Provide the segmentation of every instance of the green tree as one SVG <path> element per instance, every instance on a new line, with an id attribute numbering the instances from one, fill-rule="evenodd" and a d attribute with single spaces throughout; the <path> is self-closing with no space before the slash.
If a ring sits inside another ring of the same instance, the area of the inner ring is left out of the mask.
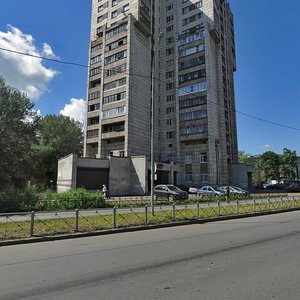
<path id="1" fill-rule="evenodd" d="M 252 160 L 250 154 L 247 154 L 244 150 L 240 150 L 238 153 L 239 158 L 239 162 L 241 163 L 250 164 L 252 163 Z"/>
<path id="2" fill-rule="evenodd" d="M 293 151 L 286 148 L 284 148 L 283 151 L 283 153 L 281 161 L 282 161 L 281 170 L 282 174 L 285 179 L 294 180 L 296 176 L 296 169 L 297 159 L 297 155 L 296 151 Z"/>
<path id="3" fill-rule="evenodd" d="M 34 170 L 36 181 L 43 184 L 49 184 L 50 181 L 56 182 L 57 174 L 57 167 L 58 159 L 63 157 L 71 153 L 82 155 L 83 145 L 83 133 L 81 123 L 75 121 L 63 115 L 55 116 L 57 115 L 46 115 L 40 122 L 40 128 L 38 132 L 39 143 L 33 148 L 34 154 L 33 153 L 35 165 Z"/>
<path id="4" fill-rule="evenodd" d="M 26 95 L 17 90 L 6 85 L 4 79 L 0 77 L 0 186 L 4 187 L 9 185 L 14 186 L 22 186 L 26 184 L 28 166 L 30 159 L 32 145 L 36 142 L 36 133 L 38 126 L 39 117 L 34 107 L 34 103 L 29 100 Z"/>
<path id="5" fill-rule="evenodd" d="M 266 180 L 277 180 L 281 177 L 280 176 L 281 156 L 272 151 L 268 151 L 264 153 L 263 153 L 260 158 L 260 165 L 262 171 L 263 169 L 265 176 Z"/>

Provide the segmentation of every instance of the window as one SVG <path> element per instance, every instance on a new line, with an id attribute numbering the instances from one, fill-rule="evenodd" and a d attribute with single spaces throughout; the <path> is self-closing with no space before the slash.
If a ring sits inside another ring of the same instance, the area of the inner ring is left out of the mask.
<path id="1" fill-rule="evenodd" d="M 123 38 L 107 45 L 105 47 L 105 52 L 107 52 L 111 50 L 115 49 L 124 45 L 127 43 L 127 38 L 125 38 L 127 37 Z"/>
<path id="2" fill-rule="evenodd" d="M 91 49 L 91 53 L 93 53 L 97 51 L 102 49 L 102 44 L 97 44 L 99 45 L 92 46 Z"/>
<path id="3" fill-rule="evenodd" d="M 91 58 L 90 63 L 92 65 L 97 63 L 101 61 L 102 61 L 102 54 L 96 56 Z"/>
<path id="4" fill-rule="evenodd" d="M 179 70 L 181 70 L 189 68 L 200 65 L 205 64 L 205 57 L 204 55 L 202 56 L 190 59 L 185 61 L 179 62 Z"/>
<path id="5" fill-rule="evenodd" d="M 118 13 L 117 9 L 115 12 L 114 10 L 111 14 L 111 19 L 113 19 L 117 17 Z"/>
<path id="6" fill-rule="evenodd" d="M 193 177 L 192 173 L 191 174 L 190 172 L 185 174 L 186 176 L 185 175 L 186 179 L 185 177 L 186 181 L 187 182 L 192 182 L 193 181 Z"/>
<path id="7" fill-rule="evenodd" d="M 204 44 L 199 44 L 199 45 L 179 51 L 179 56 L 180 58 L 196 53 L 204 50 Z"/>
<path id="8" fill-rule="evenodd" d="M 167 139 L 170 139 L 175 138 L 175 132 L 174 131 L 170 131 L 166 133 Z"/>
<path id="9" fill-rule="evenodd" d="M 113 55 L 109 56 L 105 58 L 105 65 L 112 63 L 119 60 L 127 57 L 127 50 L 126 50 L 119 52 Z"/>
<path id="10" fill-rule="evenodd" d="M 206 82 L 203 82 L 199 83 L 187 86 L 180 88 L 179 92 L 179 96 L 183 96 L 194 93 L 204 91 L 207 89 L 207 84 Z"/>
<path id="11" fill-rule="evenodd" d="M 179 108 L 186 108 L 196 106 L 207 104 L 207 97 L 206 95 L 204 96 L 199 96 L 191 98 L 185 99 L 179 102 Z"/>
<path id="12" fill-rule="evenodd" d="M 166 110 L 167 115 L 169 113 L 173 113 L 175 111 L 175 107 L 173 106 L 171 107 L 167 107 Z"/>
<path id="13" fill-rule="evenodd" d="M 125 64 L 119 65 L 110 69 L 106 69 L 104 75 L 105 78 L 108 77 L 121 73 L 125 72 L 126 70 L 126 62 Z"/>
<path id="14" fill-rule="evenodd" d="M 200 110 L 198 111 L 182 113 L 179 116 L 179 121 L 187 121 L 201 119 L 207 118 L 207 110 Z"/>
<path id="15" fill-rule="evenodd" d="M 87 131 L 87 137 L 89 138 L 98 137 L 99 135 L 99 130 L 97 129 L 98 130 L 93 130 Z"/>
<path id="16" fill-rule="evenodd" d="M 175 95 L 173 94 L 171 95 L 167 95 L 166 100 L 168 102 L 176 100 L 175 99 Z"/>
<path id="17" fill-rule="evenodd" d="M 127 28 L 128 24 L 126 23 L 124 23 L 114 28 L 107 31 L 106 32 L 106 37 L 107 39 L 111 38 L 116 35 L 122 32 L 127 31 Z"/>
<path id="18" fill-rule="evenodd" d="M 206 71 L 207 70 L 203 69 L 202 70 L 189 73 L 182 75 L 179 76 L 179 83 L 180 83 L 201 78 L 205 77 L 206 75 Z"/>
<path id="19" fill-rule="evenodd" d="M 114 102 L 122 100 L 126 98 L 126 92 L 122 92 L 120 93 L 104 97 L 103 100 L 103 104 L 113 103 Z"/>
<path id="20" fill-rule="evenodd" d="M 127 4 L 123 6 L 123 12 L 125 12 L 129 10 L 129 4 Z"/>
<path id="21" fill-rule="evenodd" d="M 195 134 L 200 133 L 204 133 L 208 131 L 208 125 L 206 124 L 202 124 L 198 125 L 189 126 L 181 127 L 180 130 L 180 134 L 183 135 Z"/>
<path id="22" fill-rule="evenodd" d="M 98 68 L 94 68 L 90 70 L 90 75 L 91 77 L 101 73 L 101 67 L 96 67 Z"/>
<path id="23" fill-rule="evenodd" d="M 185 158 L 185 164 L 192 164 L 192 156 L 190 155 L 186 155 Z"/>
<path id="24" fill-rule="evenodd" d="M 207 153 L 204 153 L 204 152 L 200 154 L 200 163 L 207 163 L 208 161 Z"/>
<path id="25" fill-rule="evenodd" d="M 116 6 L 118 4 L 118 0 L 112 0 L 112 7 Z"/>
<path id="26" fill-rule="evenodd" d="M 100 103 L 96 103 L 98 104 L 89 105 L 88 108 L 88 110 L 89 112 L 97 110 L 101 109 L 100 108 Z"/>
<path id="27" fill-rule="evenodd" d="M 95 91 L 97 92 L 93 92 L 89 93 L 88 98 L 88 100 L 92 100 L 96 99 L 100 97 L 100 91 Z"/>
<path id="28" fill-rule="evenodd" d="M 121 106 L 121 107 L 110 109 L 109 110 L 105 110 L 102 112 L 102 116 L 103 118 L 108 117 L 113 117 L 124 114 L 126 111 L 126 106 Z"/>
<path id="29" fill-rule="evenodd" d="M 166 89 L 167 91 L 175 88 L 175 83 L 173 82 L 168 83 L 166 85 Z"/>
<path id="30" fill-rule="evenodd" d="M 103 85 L 103 90 L 105 91 L 115 88 L 125 85 L 126 85 L 126 78 L 121 78 L 121 79 L 110 82 Z"/>
<path id="31" fill-rule="evenodd" d="M 195 41 L 200 39 L 204 37 L 204 29 L 202 29 L 202 30 L 195 33 L 190 34 L 179 39 L 179 45 L 182 46 Z"/>

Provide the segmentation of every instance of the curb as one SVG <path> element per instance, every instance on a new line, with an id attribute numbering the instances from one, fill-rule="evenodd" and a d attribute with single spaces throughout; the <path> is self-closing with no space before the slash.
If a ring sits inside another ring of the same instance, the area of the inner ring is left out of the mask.
<path id="1" fill-rule="evenodd" d="M 232 220 L 237 219 L 241 219 L 260 216 L 277 214 L 296 211 L 300 211 L 300 207 L 298 208 L 294 208 L 284 209 L 276 211 L 259 212 L 246 214 L 227 216 L 222 216 L 205 219 L 194 220 L 180 221 L 172 223 L 163 223 L 159 224 L 127 227 L 105 230 L 88 232 L 84 232 L 64 234 L 49 236 L 10 240 L 0 241 L 0 247 L 16 245 L 25 244 L 54 241 L 69 239 L 73 239 L 80 238 L 107 235 L 121 233 L 125 233 L 139 231 L 181 226 L 187 225 L 200 224 L 210 223 L 220 221 Z"/>

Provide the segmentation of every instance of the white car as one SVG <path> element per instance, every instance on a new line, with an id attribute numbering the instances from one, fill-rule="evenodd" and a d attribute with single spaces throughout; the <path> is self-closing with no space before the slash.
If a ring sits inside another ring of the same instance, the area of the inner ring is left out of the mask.
<path id="1" fill-rule="evenodd" d="M 197 194 L 198 193 L 198 189 L 200 188 L 194 187 L 190 187 L 188 192 L 191 194 Z"/>
<path id="2" fill-rule="evenodd" d="M 224 194 L 223 192 L 218 190 L 217 188 L 210 186 L 204 186 L 199 189 L 198 190 L 198 195 L 212 197 L 223 196 Z"/>

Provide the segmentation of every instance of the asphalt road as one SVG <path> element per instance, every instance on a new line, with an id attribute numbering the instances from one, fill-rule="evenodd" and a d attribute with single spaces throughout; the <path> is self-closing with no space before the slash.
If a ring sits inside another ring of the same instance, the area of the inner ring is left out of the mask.
<path id="1" fill-rule="evenodd" d="M 300 211 L 281 214 L 203 224 L 86 238 L 24 245 L 0 247 L 0 299 L 123 299 L 214 299 L 236 299 L 240 300 L 251 299 L 299 299 L 300 291 Z"/>

